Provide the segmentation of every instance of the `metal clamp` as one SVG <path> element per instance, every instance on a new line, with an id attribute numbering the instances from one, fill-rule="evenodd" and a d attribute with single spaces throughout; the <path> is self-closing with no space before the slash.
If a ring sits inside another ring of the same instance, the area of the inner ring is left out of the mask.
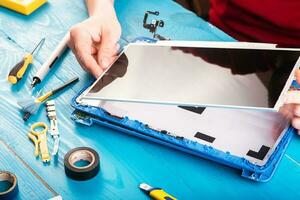
<path id="1" fill-rule="evenodd" d="M 53 100 L 51 100 L 46 102 L 46 107 L 47 115 L 50 121 L 50 129 L 49 131 L 54 141 L 54 146 L 51 154 L 54 155 L 56 155 L 58 153 L 59 147 L 59 136 L 58 123 L 57 118 L 55 105 L 55 101 Z"/>
<path id="2" fill-rule="evenodd" d="M 144 28 L 149 30 L 151 34 L 152 32 L 153 34 L 153 38 L 160 40 L 170 40 L 170 38 L 168 38 L 164 37 L 159 34 L 156 33 L 158 27 L 164 27 L 165 24 L 163 20 L 152 20 L 151 23 L 148 23 L 148 18 L 150 14 L 153 15 L 158 16 L 159 14 L 159 12 L 157 11 L 147 11 L 144 16 L 143 22 L 143 26 Z"/>

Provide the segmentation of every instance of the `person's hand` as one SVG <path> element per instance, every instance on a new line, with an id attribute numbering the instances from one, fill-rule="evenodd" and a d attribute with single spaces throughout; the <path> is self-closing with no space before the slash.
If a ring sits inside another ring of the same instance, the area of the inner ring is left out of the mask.
<path id="1" fill-rule="evenodd" d="M 114 10 L 113 5 L 109 5 L 102 12 L 97 14 L 90 17 L 86 20 L 72 27 L 70 31 L 70 37 L 69 46 L 72 50 L 81 66 L 86 70 L 90 72 L 94 77 L 98 78 L 107 67 L 109 67 L 114 60 L 120 47 L 118 43 L 121 33 L 121 27 L 119 23 Z"/>
<path id="2" fill-rule="evenodd" d="M 291 120 L 291 123 L 294 128 L 298 130 L 298 134 L 300 135 L 300 91 L 298 90 L 293 90 L 288 92 L 286 98 L 285 103 L 287 104 L 285 109 L 285 113 L 289 113 Z M 300 71 L 298 68 L 295 73 L 296 80 L 299 85 L 300 83 Z M 292 112 L 289 112 L 290 111 Z"/>

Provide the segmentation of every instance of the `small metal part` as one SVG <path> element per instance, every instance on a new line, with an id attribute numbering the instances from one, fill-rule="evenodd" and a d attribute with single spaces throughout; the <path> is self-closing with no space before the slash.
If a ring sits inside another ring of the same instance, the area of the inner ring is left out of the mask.
<path id="1" fill-rule="evenodd" d="M 139 185 L 139 188 L 143 190 L 144 191 L 149 191 L 153 189 L 151 186 L 145 183 L 143 183 Z"/>
<path id="2" fill-rule="evenodd" d="M 143 183 L 139 185 L 139 188 L 151 197 L 151 199 L 156 200 L 178 200 L 175 197 L 165 192 L 163 189 L 155 187 L 155 188 L 145 183 Z"/>
<path id="3" fill-rule="evenodd" d="M 160 40 L 170 40 L 170 38 L 167 38 L 158 34 L 154 34 L 154 38 Z"/>
<path id="4" fill-rule="evenodd" d="M 30 86 L 31 86 L 31 89 L 37 85 L 37 84 L 41 82 L 41 80 L 39 78 L 35 77 L 34 77 L 32 82 Z"/>
<path id="5" fill-rule="evenodd" d="M 170 38 L 164 37 L 159 34 L 156 33 L 158 27 L 164 27 L 165 24 L 163 20 L 152 20 L 151 23 L 148 23 L 148 18 L 150 14 L 153 15 L 158 16 L 159 14 L 159 12 L 157 11 L 147 11 L 144 16 L 143 22 L 143 26 L 144 28 L 149 30 L 151 34 L 152 32 L 153 34 L 153 38 L 160 40 L 170 40 Z"/>
<path id="6" fill-rule="evenodd" d="M 59 195 L 54 197 L 50 199 L 47 200 L 64 200 L 61 198 L 63 197 Z"/>
<path id="7" fill-rule="evenodd" d="M 31 115 L 31 113 L 27 112 L 25 114 L 24 112 L 23 119 L 25 121 L 27 121 Z"/>
<path id="8" fill-rule="evenodd" d="M 49 131 L 54 141 L 54 147 L 53 145 L 52 155 L 56 155 L 58 153 L 59 147 L 59 136 L 58 123 L 57 118 L 55 105 L 55 101 L 54 100 L 50 100 L 46 102 L 46 107 L 47 115 L 50 121 L 50 129 Z"/>

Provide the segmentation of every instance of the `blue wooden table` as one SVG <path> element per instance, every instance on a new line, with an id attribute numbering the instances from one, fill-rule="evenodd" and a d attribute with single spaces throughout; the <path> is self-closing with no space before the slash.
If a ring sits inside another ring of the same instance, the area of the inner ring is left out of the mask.
<path id="1" fill-rule="evenodd" d="M 300 137 L 294 137 L 273 178 L 267 183 L 256 183 L 239 177 L 241 172 L 165 147 L 129 136 L 123 133 L 99 126 L 87 127 L 75 123 L 69 118 L 73 110 L 70 105 L 70 99 L 92 78 L 81 69 L 72 53 L 68 52 L 63 59 L 59 61 L 50 75 L 43 83 L 43 91 L 46 91 L 77 75 L 81 78 L 80 82 L 62 95 L 57 98 L 57 111 L 61 136 L 61 142 L 59 156 L 51 161 L 51 165 L 45 165 L 33 155 L 34 148 L 27 136 L 30 125 L 38 121 L 48 122 L 43 108 L 25 124 L 22 119 L 20 110 L 17 105 L 17 100 L 33 94 L 29 87 L 32 77 L 68 29 L 74 24 L 83 20 L 87 17 L 84 1 L 54 0 L 49 0 L 49 3 L 30 16 L 26 17 L 0 7 L 0 169 L 14 172 L 19 180 L 19 193 L 16 199 L 47 199 L 59 194 L 65 199 L 149 199 L 137 187 L 142 181 L 151 185 L 161 187 L 180 199 L 218 199 L 228 197 L 232 199 L 300 199 Z M 230 37 L 170 0 L 139 0 L 116 0 L 116 9 L 123 28 L 122 41 L 129 41 L 138 36 L 151 36 L 149 32 L 142 28 L 143 15 L 146 10 L 161 11 L 159 18 L 165 20 L 165 28 L 159 30 L 159 34 L 178 40 L 194 40 L 233 41 Z M 64 174 L 63 157 L 70 149 L 79 146 L 88 146 L 97 150 L 101 157 L 101 170 L 98 176 L 88 181 L 80 182 L 69 179 Z M 11 67 L 43 37 L 47 39 L 45 44 L 36 58 L 33 65 L 22 81 L 17 86 L 12 86 L 5 80 Z M 49 136 L 47 145 L 52 149 L 53 141 Z"/>

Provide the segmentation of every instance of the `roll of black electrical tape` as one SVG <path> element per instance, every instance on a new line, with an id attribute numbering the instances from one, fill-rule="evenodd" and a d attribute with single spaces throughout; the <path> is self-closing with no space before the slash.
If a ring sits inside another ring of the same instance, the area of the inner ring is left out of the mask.
<path id="1" fill-rule="evenodd" d="M 78 147 L 71 150 L 65 155 L 64 160 L 65 172 L 68 177 L 77 180 L 85 180 L 90 179 L 97 175 L 99 171 L 100 167 L 100 160 L 99 156 L 97 152 L 91 148 L 87 147 Z M 84 166 L 78 166 L 75 164 L 79 162 L 87 162 L 88 164 Z"/>
<path id="2" fill-rule="evenodd" d="M 0 191 L 0 200 L 8 200 L 13 199 L 13 198 L 17 193 L 18 192 L 17 177 L 13 174 L 7 171 L 0 171 L 0 185 L 1 183 L 1 182 L 5 182 L 5 184 L 9 183 L 9 187 L 4 191 Z"/>

